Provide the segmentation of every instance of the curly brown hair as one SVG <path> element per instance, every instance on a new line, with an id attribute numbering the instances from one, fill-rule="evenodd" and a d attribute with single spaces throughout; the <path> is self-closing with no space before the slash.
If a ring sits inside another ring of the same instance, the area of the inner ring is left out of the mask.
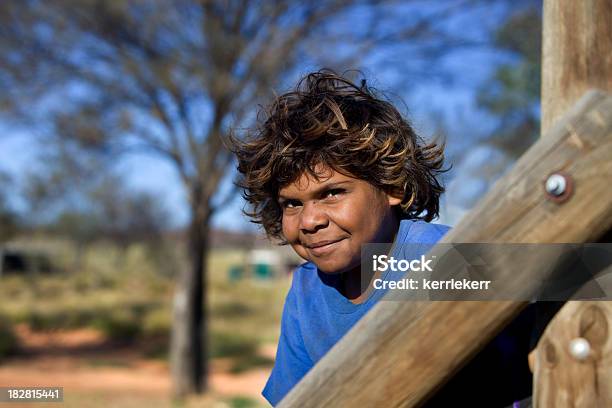
<path id="1" fill-rule="evenodd" d="M 317 165 L 324 165 L 346 175 L 364 180 L 393 196 L 403 198 L 398 210 L 400 218 L 432 220 L 438 216 L 440 194 L 445 190 L 436 177 L 442 172 L 444 144 L 425 143 L 391 103 L 381 97 L 362 80 L 360 86 L 330 70 L 323 70 L 306 75 L 300 80 L 295 90 L 277 97 L 269 107 L 260 112 L 258 125 L 243 142 L 231 136 L 231 149 L 236 155 L 241 176 L 237 183 L 243 190 L 243 196 L 252 208 L 243 212 L 255 222 L 262 225 L 269 237 L 282 239 L 282 209 L 278 202 L 278 190 L 295 181 L 306 171 L 318 180 L 321 175 L 314 170 Z"/>

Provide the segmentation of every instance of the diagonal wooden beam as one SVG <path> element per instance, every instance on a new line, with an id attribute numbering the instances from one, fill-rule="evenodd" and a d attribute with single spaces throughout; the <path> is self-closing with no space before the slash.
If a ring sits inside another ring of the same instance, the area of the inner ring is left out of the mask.
<path id="1" fill-rule="evenodd" d="M 494 302 L 421 302 L 381 301 L 312 369 L 281 403 L 280 407 L 390 406 L 416 406 L 422 403 L 526 306 L 525 302 L 500 301 Z M 534 145 L 518 161 L 510 173 L 500 179 L 487 195 L 442 242 L 482 242 L 537 243 L 594 242 L 612 226 L 612 160 L 612 95 L 592 90 L 586 95 Z M 560 170 L 573 179 L 574 189 L 572 196 L 562 203 L 548 199 L 543 186 L 549 175 Z M 532 270 L 517 269 L 512 283 L 529 288 L 537 284 L 531 274 L 538 269 L 536 264 Z"/>

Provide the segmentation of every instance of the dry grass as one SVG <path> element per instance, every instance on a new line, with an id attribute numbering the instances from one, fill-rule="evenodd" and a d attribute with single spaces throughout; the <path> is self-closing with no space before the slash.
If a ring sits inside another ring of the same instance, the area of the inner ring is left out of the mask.
<path id="1" fill-rule="evenodd" d="M 150 254 L 142 246 L 135 246 L 122 253 L 110 245 L 98 245 L 89 249 L 82 258 L 81 269 L 73 270 L 75 263 L 74 249 L 65 241 L 34 243 L 52 254 L 58 254 L 51 259 L 64 272 L 48 276 L 31 277 L 5 276 L 0 279 L 0 314 L 13 323 L 24 323 L 34 330 L 43 331 L 64 329 L 93 328 L 103 333 L 107 338 L 120 341 L 124 344 L 149 345 L 141 350 L 145 357 L 165 358 L 171 319 L 171 307 L 176 271 L 185 266 L 179 247 L 168 250 L 168 256 L 161 264 L 152 261 Z M 212 252 L 208 261 L 210 291 L 209 296 L 211 344 L 211 357 L 229 359 L 229 372 L 243 372 L 255 367 L 271 367 L 270 357 L 259 354 L 261 349 L 277 342 L 283 301 L 290 282 L 289 278 L 264 281 L 245 279 L 234 281 L 229 280 L 229 267 L 243 263 L 244 251 L 238 250 Z M 179 405 L 168 398 L 151 397 L 146 395 L 128 395 L 85 392 L 71 392 L 63 406 L 117 407 L 138 406 L 157 407 L 196 406 L 243 407 L 258 406 L 258 402 L 237 395 L 233 397 L 208 396 Z"/>

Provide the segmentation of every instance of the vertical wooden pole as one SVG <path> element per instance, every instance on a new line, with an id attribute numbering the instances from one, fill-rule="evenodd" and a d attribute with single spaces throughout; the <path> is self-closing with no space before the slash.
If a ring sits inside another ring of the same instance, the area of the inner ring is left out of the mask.
<path id="1" fill-rule="evenodd" d="M 542 73 L 542 125 L 541 134 L 545 134 L 555 120 L 561 117 L 588 89 L 595 88 L 612 92 L 612 0 L 544 0 L 543 24 Z"/>
<path id="2" fill-rule="evenodd" d="M 533 403 L 535 408 L 592 407 L 612 407 L 612 338 L 609 333 L 612 322 L 612 305 L 606 302 L 568 302 L 551 321 L 530 358 L 530 365 L 534 373 L 534 390 Z M 610 92 L 612 88 L 612 0 L 544 0 L 543 23 L 541 129 L 542 136 L 587 90 L 594 88 Z M 580 135 L 575 135 L 576 148 L 590 148 L 580 143 Z"/>

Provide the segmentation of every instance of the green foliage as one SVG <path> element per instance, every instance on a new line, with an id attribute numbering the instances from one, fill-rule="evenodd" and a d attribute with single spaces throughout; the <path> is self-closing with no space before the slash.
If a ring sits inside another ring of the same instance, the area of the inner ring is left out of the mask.
<path id="1" fill-rule="evenodd" d="M 93 322 L 99 312 L 98 310 L 84 309 L 69 312 L 65 310 L 47 310 L 36 308 L 20 317 L 18 322 L 27 323 L 30 328 L 35 331 L 46 331 L 54 329 L 73 329 L 87 326 Z"/>
<path id="2" fill-rule="evenodd" d="M 94 241 L 99 235 L 101 224 L 101 220 L 100 220 L 92 214 L 80 211 L 67 211 L 60 213 L 55 222 L 52 226 L 52 230 L 60 236 L 64 236 L 72 239 L 82 245 Z"/>
<path id="3" fill-rule="evenodd" d="M 169 334 L 171 326 L 171 311 L 164 307 L 160 307 L 152 310 L 144 317 L 142 325 L 142 333 L 148 337 L 153 336 L 166 336 Z"/>
<path id="4" fill-rule="evenodd" d="M 109 339 L 123 342 L 136 340 L 142 333 L 151 333 L 145 330 L 145 322 L 149 313 L 156 313 L 156 308 L 160 307 L 159 303 L 151 302 L 135 303 L 129 304 L 124 298 L 121 303 L 116 305 L 98 304 L 83 304 L 78 307 L 74 307 L 69 303 L 60 303 L 52 307 L 35 307 L 16 317 L 15 320 L 22 323 L 27 323 L 32 330 L 43 331 L 58 329 L 64 330 L 85 327 L 91 327 L 97 329 L 106 335 Z"/>
<path id="5" fill-rule="evenodd" d="M 211 345 L 210 356 L 213 358 L 232 358 L 232 363 L 230 367 L 230 372 L 234 373 L 238 373 L 246 371 L 250 369 L 261 367 L 271 367 L 275 361 L 268 357 L 260 355 L 258 350 L 260 342 L 255 337 L 242 335 L 236 332 L 223 332 L 213 331 L 211 338 Z"/>
<path id="6" fill-rule="evenodd" d="M 517 64 L 503 66 L 498 69 L 488 89 L 483 89 L 479 96 L 478 102 L 491 113 L 502 116 L 509 115 L 520 110 L 527 110 L 533 107 L 533 104 L 539 101 L 540 93 L 540 73 L 541 69 L 540 65 L 529 61 L 524 61 Z"/>
<path id="7" fill-rule="evenodd" d="M 12 323 L 8 319 L 1 315 L 0 316 L 0 362 L 5 358 L 17 352 L 18 348 L 18 341 L 12 327 Z"/>
<path id="8" fill-rule="evenodd" d="M 540 2 L 536 2 L 532 7 L 525 9 L 510 17 L 506 23 L 499 29 L 496 35 L 496 44 L 503 48 L 514 52 L 529 61 L 534 63 L 538 63 L 541 56 L 542 32 L 542 17 L 540 11 Z"/>
<path id="9" fill-rule="evenodd" d="M 12 180 L 9 175 L 0 170 L 0 243 L 9 239 L 17 233 L 19 225 L 17 214 L 8 206 L 6 195 L 7 197 L 6 189 L 12 185 Z"/>
<path id="10" fill-rule="evenodd" d="M 84 255 L 82 271 L 40 277 L 33 280 L 18 276 L 4 276 L 0 282 L 0 298 L 7 300 L 0 304 L 0 313 L 4 313 L 11 323 L 23 323 L 38 331 L 93 328 L 103 333 L 107 339 L 115 342 L 136 344 L 145 357 L 167 360 L 172 319 L 171 302 L 174 284 L 171 279 L 155 272 L 155 268 L 142 246 L 132 246 L 126 250 L 120 268 L 115 261 L 116 252 L 111 245 L 94 244 Z M 230 372 L 239 373 L 255 368 L 272 366 L 274 360 L 261 354 L 262 346 L 276 342 L 284 297 L 290 280 L 255 282 L 248 280 L 229 281 L 228 269 L 245 257 L 240 251 L 213 251 L 209 259 L 210 281 L 210 310 L 209 357 L 226 359 Z M 53 248 L 52 253 L 65 254 L 63 262 L 70 262 L 69 240 L 58 244 L 47 243 L 47 249 Z M 113 361 L 100 360 L 90 363 L 96 365 L 113 365 Z M 2 335 L 3 329 L 0 324 L 0 341 L 7 341 L 14 338 Z"/>
<path id="11" fill-rule="evenodd" d="M 252 314 L 254 312 L 252 308 L 247 304 L 239 300 L 233 300 L 235 301 L 223 302 L 216 306 L 215 310 L 215 314 L 222 318 L 234 318 L 245 317 Z"/>
<path id="12" fill-rule="evenodd" d="M 0 242 L 5 241 L 9 239 L 17 233 L 18 227 L 17 218 L 15 214 L 3 206 L 3 205 L 0 201 Z"/>
<path id="13" fill-rule="evenodd" d="M 258 342 L 255 339 L 238 334 L 229 332 L 213 332 L 211 337 L 210 346 L 211 344 L 210 356 L 214 358 L 229 357 L 239 357 L 247 355 L 256 355 Z"/>
<path id="14" fill-rule="evenodd" d="M 231 408 L 251 408 L 258 407 L 259 405 L 256 401 L 252 399 L 247 397 L 238 396 L 232 398 L 228 400 L 228 403 Z"/>
<path id="15" fill-rule="evenodd" d="M 512 157 L 518 157 L 539 137 L 539 111 L 541 80 L 541 39 L 542 23 L 541 10 L 535 6 L 522 10 L 511 16 L 497 32 L 495 42 L 497 47 L 515 54 L 516 60 L 498 68 L 491 79 L 484 84 L 477 96 L 478 104 L 487 111 L 497 117 L 499 125 L 489 142 Z"/>
<path id="16" fill-rule="evenodd" d="M 105 171 L 92 165 L 92 168 L 81 168 L 58 158 L 49 159 L 50 164 L 30 174 L 26 191 L 31 213 L 45 215 L 33 220 L 33 224 L 43 224 L 50 233 L 70 239 L 83 249 L 95 242 L 110 241 L 119 249 L 138 243 L 144 243 L 149 246 L 152 254 L 163 252 L 162 234 L 170 217 L 161 200 L 150 193 L 133 191 L 126 185 L 122 176 Z M 77 180 L 90 173 L 96 173 L 86 182 L 79 183 Z"/>
<path id="17" fill-rule="evenodd" d="M 256 355 L 250 355 L 242 356 L 234 360 L 233 364 L 230 368 L 230 373 L 237 374 L 251 369 L 264 367 L 268 368 L 272 367 L 274 363 L 274 359 L 268 357 L 255 354 Z"/>
<path id="18" fill-rule="evenodd" d="M 122 342 L 133 342 L 141 333 L 142 329 L 141 318 L 132 310 L 119 309 L 106 314 L 99 315 L 91 322 L 91 326 L 99 330 L 109 339 Z"/>

